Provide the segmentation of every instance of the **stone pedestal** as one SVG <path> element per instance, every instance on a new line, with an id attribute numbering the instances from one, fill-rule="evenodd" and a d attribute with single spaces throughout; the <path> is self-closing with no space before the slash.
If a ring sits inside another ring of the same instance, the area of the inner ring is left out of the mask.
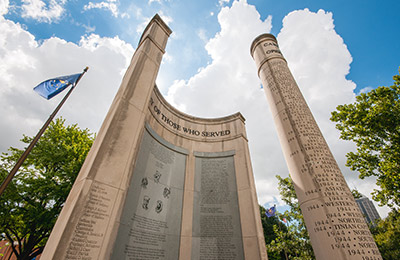
<path id="1" fill-rule="evenodd" d="M 263 84 L 276 126 L 283 151 L 296 192 L 315 254 L 317 259 L 331 260 L 344 259 L 382 259 L 370 231 L 334 158 L 315 120 L 292 75 L 273 35 L 269 34 L 262 34 L 254 40 L 251 47 L 251 53 L 256 63 L 259 76 Z"/>
<path id="2" fill-rule="evenodd" d="M 153 259 L 177 259 L 210 260 L 214 259 L 247 260 L 267 259 L 266 250 L 248 148 L 244 119 L 240 113 L 220 118 L 206 119 L 189 116 L 177 110 L 167 103 L 155 85 L 155 80 L 170 30 L 156 14 L 145 30 L 118 92 L 89 154 L 73 187 L 45 248 L 42 259 L 84 259 L 88 260 L 107 259 Z"/>

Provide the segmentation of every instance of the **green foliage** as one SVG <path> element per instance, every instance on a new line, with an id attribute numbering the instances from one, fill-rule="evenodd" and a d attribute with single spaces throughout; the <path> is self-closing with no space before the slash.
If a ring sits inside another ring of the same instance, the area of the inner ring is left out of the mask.
<path id="1" fill-rule="evenodd" d="M 400 215 L 398 211 L 392 210 L 394 211 L 390 212 L 387 218 L 383 220 L 379 220 L 379 221 L 375 227 L 371 227 L 371 232 L 373 235 L 376 243 L 382 256 L 386 260 L 394 260 L 399 259 L 400 253 Z"/>
<path id="2" fill-rule="evenodd" d="M 352 194 L 354 198 L 354 199 L 358 199 L 362 197 L 362 195 L 356 188 L 352 190 L 351 189 Z"/>
<path id="3" fill-rule="evenodd" d="M 289 210 L 287 210 L 282 214 L 277 212 L 276 214 L 281 221 L 286 220 L 287 224 L 285 228 L 283 228 L 279 225 L 274 225 L 274 232 L 277 237 L 267 245 L 267 249 L 273 252 L 277 252 L 284 255 L 283 259 L 315 259 L 315 258 L 308 234 L 294 188 L 292 181 L 289 177 L 283 178 L 277 175 L 276 177 L 279 181 L 278 188 L 280 192 L 282 200 L 289 206 Z"/>
<path id="4" fill-rule="evenodd" d="M 264 234 L 265 242 L 267 245 L 277 238 L 277 236 L 274 230 L 274 226 L 276 226 L 283 230 L 287 231 L 286 226 L 281 222 L 277 216 L 269 217 L 266 216 L 266 210 L 264 207 L 260 206 L 260 211 L 263 230 Z M 271 260 L 277 260 L 284 259 L 283 252 L 282 255 L 278 252 L 269 250 L 267 251 L 268 255 L 268 259 Z"/>
<path id="5" fill-rule="evenodd" d="M 36 145 L 3 194 L 0 198 L 0 234 L 10 241 L 17 259 L 31 259 L 41 253 L 64 203 L 95 137 L 87 129 L 83 130 L 76 125 L 64 126 L 65 119 L 56 119 L 48 128 Z M 3 180 L 23 152 L 23 150 L 10 147 L 9 153 L 5 153 L 1 156 L 0 179 Z M 25 136 L 21 140 L 24 144 L 29 144 L 33 138 Z M 19 247 L 13 246 L 15 241 Z"/>
<path id="6" fill-rule="evenodd" d="M 357 152 L 351 152 L 347 154 L 347 165 L 353 170 L 359 172 L 359 177 L 362 179 L 369 176 L 377 176 L 377 184 L 382 189 L 373 191 L 373 198 L 382 205 L 387 205 L 393 208 L 400 205 L 400 161 L 400 74 L 393 77 L 394 81 L 394 85 L 389 87 L 380 87 L 367 93 L 362 93 L 357 96 L 355 103 L 337 106 L 337 111 L 332 112 L 331 120 L 337 123 L 336 127 L 341 133 L 341 139 L 354 141 L 357 147 Z"/>

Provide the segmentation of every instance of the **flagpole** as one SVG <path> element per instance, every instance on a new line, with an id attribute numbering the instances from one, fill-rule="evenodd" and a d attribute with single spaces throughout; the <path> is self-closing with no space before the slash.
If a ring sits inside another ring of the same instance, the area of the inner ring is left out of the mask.
<path id="1" fill-rule="evenodd" d="M 68 92 L 61 101 L 58 105 L 45 123 L 35 137 L 21 156 L 13 168 L 3 182 L 0 187 L 0 196 L 2 195 L 5 189 L 11 181 L 14 176 L 29 154 L 39 139 L 60 109 L 72 92 L 82 77 L 86 72 L 87 72 L 88 68 L 87 66 L 83 71 L 83 72 L 72 86 Z"/>

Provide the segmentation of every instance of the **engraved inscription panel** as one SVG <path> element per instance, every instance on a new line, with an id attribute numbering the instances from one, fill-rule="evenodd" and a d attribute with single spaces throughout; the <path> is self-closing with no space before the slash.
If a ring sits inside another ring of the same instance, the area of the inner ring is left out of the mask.
<path id="1" fill-rule="evenodd" d="M 233 137 L 243 134 L 242 129 L 235 127 L 234 121 L 226 122 L 222 124 L 204 124 L 204 122 L 196 122 L 196 120 L 186 120 L 175 113 L 172 112 L 170 108 L 161 101 L 162 97 L 155 88 L 150 99 L 148 108 L 154 119 L 165 128 L 177 135 L 193 140 L 204 141 L 204 138 L 211 140 L 231 139 Z"/>
<path id="2" fill-rule="evenodd" d="M 116 196 L 117 190 L 108 186 L 94 181 L 89 190 L 89 196 L 84 206 L 83 211 L 77 222 L 67 249 L 65 259 L 77 259 L 94 260 L 98 258 L 98 250 L 101 246 L 109 219 L 111 212 L 112 206 L 110 198 L 114 198 Z"/>
<path id="3" fill-rule="evenodd" d="M 217 153 L 211 154 L 204 154 L 212 157 L 196 157 L 195 164 L 195 186 L 193 208 L 193 225 L 192 230 L 193 234 L 192 241 L 192 259 L 210 260 L 217 259 L 244 259 L 243 250 L 243 245 L 239 213 L 236 180 L 233 156 L 220 157 L 216 157 Z"/>
<path id="4" fill-rule="evenodd" d="M 321 256 L 327 259 L 338 256 L 355 259 L 382 259 L 362 215 L 332 154 L 310 110 L 284 60 L 280 59 L 270 59 L 261 71 L 261 79 L 266 82 L 265 89 L 278 130 L 280 139 L 293 181 L 295 185 L 297 195 L 311 239 L 316 257 Z"/>
<path id="5" fill-rule="evenodd" d="M 153 133 L 154 137 L 147 131 L 145 131 L 139 152 L 122 214 L 120 226 L 112 255 L 112 259 L 141 259 L 145 260 L 178 259 L 179 252 L 183 191 L 186 161 L 186 155 L 176 151 L 173 146 Z"/>

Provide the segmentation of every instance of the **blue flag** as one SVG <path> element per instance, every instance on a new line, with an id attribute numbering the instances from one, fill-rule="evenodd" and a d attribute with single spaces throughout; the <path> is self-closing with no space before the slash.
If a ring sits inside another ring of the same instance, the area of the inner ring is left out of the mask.
<path id="1" fill-rule="evenodd" d="M 53 97 L 61 92 L 69 86 L 75 84 L 81 74 L 80 72 L 79 74 L 77 74 L 65 76 L 55 78 L 44 81 L 34 88 L 35 93 L 36 92 L 43 97 L 47 99 L 49 99 Z"/>
<path id="2" fill-rule="evenodd" d="M 275 206 L 271 207 L 270 209 L 266 210 L 266 213 L 265 213 L 267 217 L 271 217 L 275 216 L 276 209 Z"/>

